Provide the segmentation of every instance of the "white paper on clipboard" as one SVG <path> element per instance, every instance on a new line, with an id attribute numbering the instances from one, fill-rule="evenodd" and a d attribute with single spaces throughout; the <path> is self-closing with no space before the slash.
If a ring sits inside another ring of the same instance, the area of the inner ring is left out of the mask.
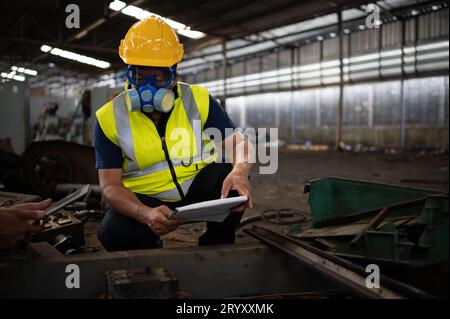
<path id="1" fill-rule="evenodd" d="M 206 201 L 176 208 L 170 217 L 171 218 L 178 218 L 188 222 L 192 222 L 196 221 L 201 222 L 205 222 L 209 221 L 214 222 L 222 222 L 229 215 L 232 208 L 244 203 L 249 200 L 247 196 L 240 196 L 238 197 L 233 197 L 229 198 Z"/>

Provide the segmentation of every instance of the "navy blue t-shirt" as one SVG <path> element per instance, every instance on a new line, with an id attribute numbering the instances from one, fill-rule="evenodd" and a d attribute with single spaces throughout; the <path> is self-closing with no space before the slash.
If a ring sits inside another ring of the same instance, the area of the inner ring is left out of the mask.
<path id="1" fill-rule="evenodd" d="M 96 121 L 94 131 L 94 141 L 96 153 L 96 169 L 122 168 L 122 154 L 121 149 L 107 138 L 104 133 L 97 120 Z M 235 129 L 235 125 L 223 108 L 211 95 L 209 101 L 210 106 L 208 116 L 203 129 L 212 128 L 217 128 L 221 133 L 224 138 L 225 136 L 225 128 L 231 128 Z M 177 94 L 176 90 L 173 90 L 175 94 L 175 98 L 177 98 Z M 163 117 L 166 114 L 162 114 Z"/>

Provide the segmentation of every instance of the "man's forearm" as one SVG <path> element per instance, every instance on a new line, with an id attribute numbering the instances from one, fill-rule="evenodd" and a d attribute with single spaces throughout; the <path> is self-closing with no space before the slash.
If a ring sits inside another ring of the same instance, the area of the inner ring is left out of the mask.
<path id="1" fill-rule="evenodd" d="M 142 222 L 143 218 L 142 211 L 143 205 L 133 192 L 132 192 L 123 185 L 108 185 L 103 188 L 102 192 L 105 199 L 111 206 L 115 210 L 127 216 L 135 219 Z"/>
<path id="2" fill-rule="evenodd" d="M 232 162 L 233 168 L 233 170 L 240 172 L 244 174 L 249 175 L 252 167 L 253 167 L 253 164 L 251 160 L 251 154 L 253 146 L 252 145 L 247 139 L 244 140 L 239 143 L 242 145 L 236 145 L 235 152 L 236 156 L 234 156 L 234 158 Z"/>
<path id="3" fill-rule="evenodd" d="M 240 133 L 235 133 L 226 140 L 225 143 L 232 143 L 232 156 L 230 157 L 231 163 L 233 166 L 233 171 L 249 175 L 254 162 L 255 152 L 253 144 Z M 226 148 L 230 145 L 226 145 Z"/>

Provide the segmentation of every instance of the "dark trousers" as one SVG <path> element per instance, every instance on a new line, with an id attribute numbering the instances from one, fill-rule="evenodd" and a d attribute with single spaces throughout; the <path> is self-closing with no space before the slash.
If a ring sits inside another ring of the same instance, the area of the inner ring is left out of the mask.
<path id="1" fill-rule="evenodd" d="M 107 251 L 131 250 L 138 249 L 145 249 L 161 247 L 159 238 L 148 226 L 109 208 L 101 224 L 98 234 L 98 238 Z M 195 178 L 187 194 L 183 200 L 176 202 L 164 202 L 148 196 L 140 194 L 136 194 L 139 200 L 144 204 L 150 207 L 156 207 L 161 205 L 165 205 L 172 209 L 182 206 L 203 201 L 216 199 L 220 198 L 223 181 L 230 172 L 232 168 L 231 164 L 223 163 L 212 163 L 204 168 Z M 208 222 L 206 232 L 199 239 L 199 245 L 231 244 L 235 242 L 235 231 L 240 222 L 243 213 L 236 213 L 232 212 L 223 222 Z M 228 197 L 238 196 L 237 191 L 231 191 Z"/>

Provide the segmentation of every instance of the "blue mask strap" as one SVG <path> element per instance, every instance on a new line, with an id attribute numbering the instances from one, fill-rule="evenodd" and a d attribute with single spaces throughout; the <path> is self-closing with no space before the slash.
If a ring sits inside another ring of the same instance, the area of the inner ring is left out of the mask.
<path id="1" fill-rule="evenodd" d="M 126 77 L 127 77 L 129 83 L 136 86 L 139 86 L 134 80 L 132 77 L 132 70 L 133 72 L 136 68 L 136 66 L 130 65 L 128 65 L 126 73 Z"/>

